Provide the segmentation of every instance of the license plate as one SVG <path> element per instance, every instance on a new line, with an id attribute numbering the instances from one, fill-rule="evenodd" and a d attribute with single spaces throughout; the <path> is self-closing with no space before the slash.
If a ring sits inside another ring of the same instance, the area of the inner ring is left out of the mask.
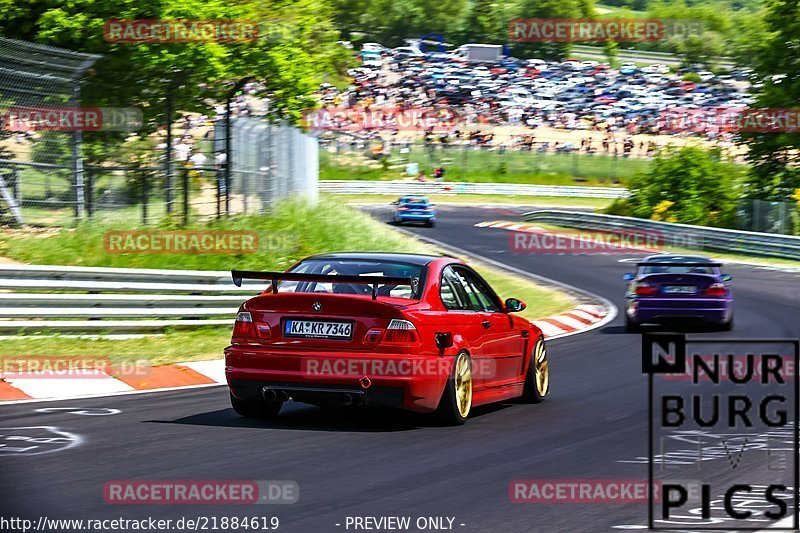
<path id="1" fill-rule="evenodd" d="M 336 339 L 351 339 L 353 324 L 348 322 L 313 321 L 311 320 L 286 320 L 284 324 L 284 335 L 289 336 L 311 338 Z"/>
<path id="2" fill-rule="evenodd" d="M 664 286 L 664 292 L 668 294 L 697 294 L 697 287 L 693 286 Z"/>

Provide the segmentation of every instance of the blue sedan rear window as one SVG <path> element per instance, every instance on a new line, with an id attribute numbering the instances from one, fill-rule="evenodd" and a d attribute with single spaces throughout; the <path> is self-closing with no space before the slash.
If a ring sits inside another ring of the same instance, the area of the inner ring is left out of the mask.
<path id="1" fill-rule="evenodd" d="M 400 199 L 400 205 L 418 205 L 425 206 L 429 204 L 429 200 L 427 198 L 415 197 L 405 197 Z"/>

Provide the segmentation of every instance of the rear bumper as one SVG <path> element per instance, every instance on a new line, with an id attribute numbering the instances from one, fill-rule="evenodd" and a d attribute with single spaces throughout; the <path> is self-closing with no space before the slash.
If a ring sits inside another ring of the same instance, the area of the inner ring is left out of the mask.
<path id="1" fill-rule="evenodd" d="M 269 350 L 264 348 L 231 346 L 225 349 L 225 369 L 226 379 L 233 395 L 242 399 L 261 399 L 266 391 L 274 391 L 284 397 L 288 396 L 298 401 L 310 403 L 397 407 L 421 413 L 435 411 L 450 372 L 453 357 L 402 355 L 395 354 L 329 353 Z"/>
<path id="2" fill-rule="evenodd" d="M 397 213 L 395 216 L 396 220 L 401 221 L 436 221 L 436 213 L 404 214 Z"/>
<path id="3" fill-rule="evenodd" d="M 720 324 L 726 323 L 731 319 L 733 312 L 733 299 L 678 299 L 654 298 L 652 299 L 629 299 L 626 311 L 629 318 L 638 323 L 660 323 L 677 320 L 690 319 L 698 320 Z"/>
<path id="4" fill-rule="evenodd" d="M 239 379 L 229 379 L 229 385 L 234 396 L 241 399 L 254 400 L 270 397 L 291 398 L 296 401 L 321 405 L 334 405 L 368 407 L 403 407 L 404 389 L 400 387 L 379 387 L 371 386 L 367 389 L 355 388 L 339 385 L 321 385 Z"/>

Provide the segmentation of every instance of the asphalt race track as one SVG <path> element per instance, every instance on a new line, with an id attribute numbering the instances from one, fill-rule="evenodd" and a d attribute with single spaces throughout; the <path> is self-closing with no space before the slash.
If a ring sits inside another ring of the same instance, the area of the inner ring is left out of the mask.
<path id="1" fill-rule="evenodd" d="M 647 479 L 647 464 L 636 459 L 647 456 L 647 381 L 641 370 L 641 336 L 625 333 L 620 315 L 612 323 L 587 333 L 552 341 L 549 346 L 552 385 L 549 400 L 539 405 L 506 404 L 478 409 L 464 427 L 438 428 L 419 417 L 395 412 L 330 412 L 289 402 L 276 422 L 254 422 L 240 418 L 230 409 L 226 387 L 69 401 L 28 403 L 0 407 L 0 435 L 34 432 L 26 428 L 47 426 L 74 436 L 74 446 L 64 449 L 41 447 L 45 453 L 0 456 L 0 507 L 3 513 L 32 518 L 170 518 L 212 516 L 278 516 L 281 532 L 346 532 L 346 517 L 385 516 L 436 517 L 453 517 L 453 530 L 467 532 L 593 532 L 643 528 L 647 522 L 647 504 L 514 504 L 508 498 L 511 480 Z M 409 229 L 486 257 L 594 292 L 621 306 L 624 286 L 621 276 L 632 268 L 618 255 L 517 255 L 509 250 L 509 231 L 474 227 L 478 222 L 512 218 L 510 210 L 444 207 L 436 227 Z M 299 502 L 291 505 L 108 505 L 102 493 L 106 481 L 130 479 L 191 480 L 295 480 L 300 486 Z M 734 332 L 704 331 L 696 334 L 710 339 L 796 337 L 800 329 L 800 274 L 731 264 L 736 302 L 736 324 Z M 710 460 L 702 476 L 713 472 L 715 486 L 731 485 L 743 472 L 725 467 L 725 457 Z M 92 417 L 67 410 L 35 412 L 53 408 L 109 408 L 120 412 Z M 675 477 L 699 477 L 697 473 L 681 469 Z"/>

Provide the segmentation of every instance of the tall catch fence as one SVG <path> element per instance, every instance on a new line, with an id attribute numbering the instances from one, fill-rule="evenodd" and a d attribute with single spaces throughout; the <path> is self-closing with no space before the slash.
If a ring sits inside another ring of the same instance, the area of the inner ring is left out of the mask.
<path id="1" fill-rule="evenodd" d="M 8 39 L 0 39 L 0 106 L 3 126 L 0 130 L 0 204 L 4 221 L 20 225 L 30 220 L 50 218 L 53 205 L 77 218 L 84 216 L 87 196 L 85 169 L 82 164 L 82 132 L 68 125 L 45 131 L 19 119 L 27 113 L 46 110 L 68 114 L 69 110 L 80 107 L 81 78 L 100 56 L 79 53 L 57 48 Z M 19 165 L 12 161 L 26 161 L 28 165 Z"/>
<path id="2" fill-rule="evenodd" d="M 564 185 L 577 184 L 596 185 L 622 185 L 639 172 L 646 171 L 652 161 L 646 147 L 637 145 L 626 155 L 622 142 L 604 147 L 598 139 L 591 150 L 582 149 L 579 145 L 539 137 L 529 143 L 512 146 L 459 143 L 441 144 L 396 140 L 391 142 L 345 135 L 329 136 L 322 139 L 321 163 L 321 179 L 376 179 L 389 172 L 396 179 L 403 176 L 417 175 L 421 172 L 430 178 L 435 168 L 445 169 L 445 179 L 456 181 L 481 181 L 514 183 L 525 182 L 534 174 L 541 184 Z"/>
<path id="3" fill-rule="evenodd" d="M 296 194 L 317 197 L 318 148 L 316 138 L 293 127 L 269 121 L 263 99 L 250 106 L 243 90 L 236 95 L 228 129 L 226 107 L 220 105 L 204 114 L 171 111 L 170 84 L 165 82 L 164 95 L 157 95 L 153 105 L 164 107 L 160 128 L 153 133 L 144 133 L 140 111 L 132 108 L 95 108 L 81 99 L 81 83 L 100 56 L 86 54 L 14 40 L 0 38 L 0 223 L 8 225 L 66 226 L 82 220 L 127 223 L 151 223 L 172 215 L 178 222 L 242 213 L 257 213 L 269 208 L 278 198 Z M 121 114 L 125 133 L 113 140 L 103 131 L 79 126 L 15 120 L 28 110 L 46 110 L 74 118 L 82 113 L 97 111 L 104 119 Z M 86 136 L 113 155 L 88 163 L 85 152 Z M 172 116 L 170 134 L 166 135 L 167 116 Z M 230 143 L 225 140 L 227 130 L 231 132 Z"/>

